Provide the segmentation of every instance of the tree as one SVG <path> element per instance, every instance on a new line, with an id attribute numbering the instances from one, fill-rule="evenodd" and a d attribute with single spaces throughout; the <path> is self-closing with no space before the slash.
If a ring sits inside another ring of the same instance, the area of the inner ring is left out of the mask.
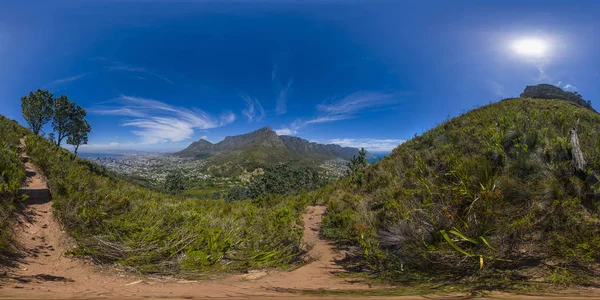
<path id="1" fill-rule="evenodd" d="M 69 130 L 69 135 L 67 139 L 67 144 L 74 145 L 74 154 L 76 158 L 79 146 L 83 144 L 87 144 L 88 140 L 88 134 L 91 130 L 91 126 L 89 124 L 86 120 L 81 118 L 82 119 L 76 119 L 71 126 Z"/>
<path id="2" fill-rule="evenodd" d="M 53 94 L 45 90 L 38 89 L 36 92 L 30 92 L 30 94 L 21 98 L 21 104 L 23 117 L 28 124 L 32 132 L 37 135 L 45 124 L 51 120 L 53 115 Z"/>
<path id="3" fill-rule="evenodd" d="M 164 188 L 165 191 L 171 194 L 179 194 L 185 190 L 185 188 L 182 175 L 179 173 L 172 173 L 168 175 L 167 175 L 165 179 Z"/>
<path id="4" fill-rule="evenodd" d="M 47 139 L 53 143 L 54 145 L 55 143 L 55 134 L 53 133 L 49 133 L 47 137 Z"/>
<path id="5" fill-rule="evenodd" d="M 82 118 L 81 114 L 83 111 L 83 116 L 85 116 L 85 111 L 81 108 L 77 109 L 75 103 L 71 102 L 66 95 L 62 95 L 59 97 L 54 99 L 53 108 L 53 113 L 52 126 L 57 135 L 56 136 L 56 145 L 60 147 L 61 143 L 63 139 L 71 134 L 70 130 L 76 130 L 76 129 L 73 123 L 77 121 Z"/>
<path id="6" fill-rule="evenodd" d="M 363 170 L 368 164 L 368 163 L 366 159 L 366 152 L 364 148 L 363 148 L 359 151 L 359 155 L 352 158 L 348 164 L 348 166 L 350 174 L 355 174 Z"/>

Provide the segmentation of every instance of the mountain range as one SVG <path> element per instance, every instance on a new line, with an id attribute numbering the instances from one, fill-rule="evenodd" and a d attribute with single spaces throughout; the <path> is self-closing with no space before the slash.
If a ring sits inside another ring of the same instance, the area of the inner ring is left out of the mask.
<path id="1" fill-rule="evenodd" d="M 226 136 L 223 141 L 214 144 L 204 139 L 194 142 L 185 149 L 173 154 L 180 157 L 206 159 L 211 163 L 212 169 L 217 169 L 222 172 L 228 173 L 235 170 L 241 171 L 245 169 L 251 170 L 254 168 L 263 167 L 280 163 L 291 163 L 303 165 L 315 165 L 327 160 L 339 158 L 347 160 L 358 154 L 359 148 L 343 147 L 333 144 L 320 144 L 296 137 L 283 135 L 279 136 L 271 127 L 267 126 L 249 133 L 235 136 Z"/>

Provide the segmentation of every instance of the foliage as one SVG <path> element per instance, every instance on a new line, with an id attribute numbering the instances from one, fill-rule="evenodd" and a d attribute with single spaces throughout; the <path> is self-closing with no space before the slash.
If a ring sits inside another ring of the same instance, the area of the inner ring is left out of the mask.
<path id="1" fill-rule="evenodd" d="M 569 131 L 576 126 L 589 169 L 600 170 L 600 114 L 563 100 L 509 99 L 471 111 L 450 120 L 398 147 L 382 161 L 365 169 L 363 181 L 352 177 L 345 178 L 327 187 L 327 193 L 314 193 L 315 200 L 328 202 L 328 213 L 324 221 L 323 235 L 337 242 L 356 247 L 355 262 L 362 268 L 389 280 L 445 279 L 469 275 L 472 282 L 505 274 L 525 278 L 531 274 L 543 274 L 548 282 L 573 282 L 571 274 L 577 274 L 578 282 L 592 275 L 600 258 L 600 229 L 598 186 L 591 186 L 578 176 L 571 165 Z M 545 267 L 548 261 L 561 267 L 554 272 Z"/>
<path id="2" fill-rule="evenodd" d="M 56 145 L 60 147 L 62 140 L 69 135 L 69 129 L 72 128 L 72 124 L 75 120 L 75 103 L 69 101 L 68 96 L 62 95 L 54 99 L 53 110 L 52 127 L 56 134 Z"/>
<path id="3" fill-rule="evenodd" d="M 165 194 L 128 183 L 107 173 L 100 167 L 87 161 L 78 159 L 72 160 L 70 154 L 62 149 L 57 155 L 49 141 L 30 134 L 27 138 L 28 153 L 49 179 L 49 185 L 54 201 L 55 214 L 67 231 L 78 243 L 77 253 L 88 256 L 101 263 L 116 263 L 128 268 L 144 272 L 204 274 L 208 272 L 244 270 L 250 268 L 285 266 L 297 262 L 300 254 L 300 241 L 302 230 L 299 225 L 299 216 L 305 206 L 304 198 L 294 198 L 272 197 L 268 204 L 245 201 L 228 202 L 221 200 L 203 200 Z"/>
<path id="4" fill-rule="evenodd" d="M 185 189 L 183 176 L 179 173 L 172 173 L 168 175 L 167 175 L 165 179 L 164 188 L 165 192 L 172 194 L 178 194 L 182 193 Z"/>
<path id="5" fill-rule="evenodd" d="M 368 164 L 366 157 L 366 152 L 364 148 L 361 148 L 361 149 L 358 156 L 354 156 L 350 161 L 348 164 L 348 166 L 350 174 L 356 174 L 360 172 L 366 168 Z"/>
<path id="6" fill-rule="evenodd" d="M 230 189 L 227 196 L 227 200 L 257 199 L 269 195 L 295 195 L 304 190 L 308 191 L 317 189 L 323 186 L 325 182 L 323 178 L 315 168 L 307 167 L 302 167 L 286 165 L 283 164 L 272 167 L 266 169 L 264 175 L 253 178 L 247 186 L 235 186 Z"/>
<path id="7" fill-rule="evenodd" d="M 76 116 L 69 128 L 69 133 L 67 143 L 74 146 L 74 156 L 77 156 L 78 149 L 80 145 L 88 143 L 88 134 L 91 130 L 91 126 L 89 124 L 84 118 L 86 114 L 84 110 L 77 106 L 77 111 Z"/>
<path id="8" fill-rule="evenodd" d="M 29 95 L 21 98 L 21 104 L 23 117 L 29 125 L 30 129 L 34 134 L 38 134 L 42 128 L 42 126 L 50 121 L 53 115 L 53 103 L 54 101 L 53 96 L 49 91 L 39 89 L 35 92 L 30 92 Z"/>
<path id="9" fill-rule="evenodd" d="M 0 115 L 0 135 L 3 139 L 0 139 L 0 264 L 4 263 L 11 250 L 14 249 L 9 226 L 14 214 L 13 213 L 16 207 L 20 198 L 18 192 L 25 178 L 25 173 L 24 166 L 20 158 L 19 141 L 20 136 L 25 134 L 25 130 L 14 121 Z"/>

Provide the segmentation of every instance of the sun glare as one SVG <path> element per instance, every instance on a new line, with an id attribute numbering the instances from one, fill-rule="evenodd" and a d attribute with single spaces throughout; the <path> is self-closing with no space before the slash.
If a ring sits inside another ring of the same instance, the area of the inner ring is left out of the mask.
<path id="1" fill-rule="evenodd" d="M 517 54 L 530 57 L 542 57 L 546 55 L 548 51 L 548 45 L 545 41 L 538 39 L 522 39 L 516 41 L 512 43 L 512 48 Z"/>

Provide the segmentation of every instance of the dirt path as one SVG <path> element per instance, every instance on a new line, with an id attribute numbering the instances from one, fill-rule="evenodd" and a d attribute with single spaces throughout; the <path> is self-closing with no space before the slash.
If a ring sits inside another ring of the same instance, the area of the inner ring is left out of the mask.
<path id="1" fill-rule="evenodd" d="M 308 207 L 307 213 L 302 216 L 305 224 L 303 239 L 309 249 L 308 258 L 311 262 L 291 272 L 271 270 L 264 271 L 256 270 L 244 275 L 238 275 L 216 280 L 188 281 L 172 278 L 158 278 L 133 275 L 110 268 L 104 269 L 84 260 L 72 258 L 65 254 L 75 246 L 54 219 L 51 199 L 46 179 L 23 152 L 23 159 L 27 173 L 27 180 L 21 191 L 29 196 L 24 209 L 13 229 L 16 240 L 22 246 L 23 256 L 18 263 L 18 267 L 7 273 L 7 280 L 0 281 L 0 297 L 23 298 L 55 298 L 142 297 L 159 298 L 164 297 L 187 298 L 237 297 L 242 298 L 253 297 L 280 297 L 299 296 L 285 290 L 320 289 L 365 289 L 370 287 L 362 283 L 354 283 L 332 275 L 343 270 L 335 264 L 335 259 L 343 258 L 342 254 L 337 253 L 326 241 L 319 238 L 318 231 L 325 208 L 321 206 Z"/>
<path id="2" fill-rule="evenodd" d="M 333 274 L 345 271 L 334 262 L 343 258 L 344 254 L 335 251 L 334 247 L 319 237 L 319 228 L 326 208 L 322 206 L 309 206 L 306 213 L 302 216 L 304 223 L 303 241 L 309 249 L 307 259 L 311 262 L 295 270 L 288 272 L 273 270 L 262 271 L 256 270 L 244 275 L 237 275 L 215 280 L 189 281 L 173 278 L 162 278 L 134 275 L 111 268 L 104 269 L 84 260 L 71 258 L 66 254 L 74 245 L 53 217 L 52 203 L 46 180 L 23 153 L 28 178 L 21 191 L 29 196 L 25 208 L 14 226 L 14 234 L 23 249 L 23 258 L 19 260 L 18 267 L 9 272 L 4 280 L 0 280 L 0 298 L 42 299 L 117 298 L 217 298 L 244 299 L 280 298 L 311 299 L 316 298 L 292 292 L 292 290 L 369 290 L 370 286 L 362 282 L 336 276 Z M 440 296 L 369 297 L 369 299 L 465 299 L 459 295 Z M 544 297 L 524 297 L 497 293 L 496 297 L 503 299 L 544 299 Z M 361 298 L 357 297 L 339 296 L 344 299 Z M 580 298 L 590 299 L 589 295 Z"/>

